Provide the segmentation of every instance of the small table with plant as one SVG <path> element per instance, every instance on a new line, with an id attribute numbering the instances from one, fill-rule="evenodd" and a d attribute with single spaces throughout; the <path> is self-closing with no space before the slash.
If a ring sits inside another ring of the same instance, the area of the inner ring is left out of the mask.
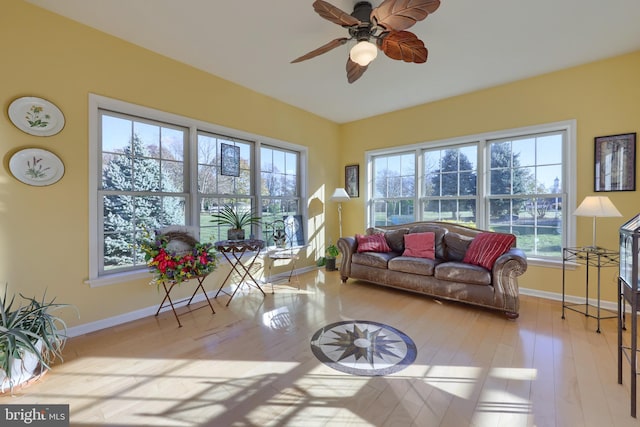
<path id="1" fill-rule="evenodd" d="M 217 260 L 211 244 L 199 242 L 186 232 L 174 231 L 163 233 L 157 233 L 154 241 L 148 240 L 142 247 L 147 263 L 154 273 L 154 278 L 151 282 L 164 289 L 165 295 L 154 316 L 158 316 L 162 308 L 171 307 L 180 328 L 182 326 L 174 305 L 187 300 L 186 306 L 190 305 L 199 289 L 214 315 L 215 311 L 202 284 L 205 279 L 217 267 Z M 175 302 L 171 298 L 171 291 L 182 283 L 195 279 L 197 283 L 196 288 L 190 298 Z"/>
<path id="2" fill-rule="evenodd" d="M 228 306 L 241 285 L 245 283 L 258 289 L 264 295 L 266 295 L 251 273 L 251 269 L 261 251 L 265 246 L 265 241 L 256 239 L 246 239 L 244 240 L 227 240 L 215 242 L 214 246 L 218 251 L 222 253 L 231 266 L 231 269 L 221 284 L 214 298 L 217 298 L 221 292 L 229 296 L 229 300 L 225 305 Z M 226 283 L 234 272 L 241 276 L 239 283 L 230 294 L 223 290 Z M 248 252 L 254 253 L 249 258 L 249 263 L 242 263 L 242 256 Z"/>

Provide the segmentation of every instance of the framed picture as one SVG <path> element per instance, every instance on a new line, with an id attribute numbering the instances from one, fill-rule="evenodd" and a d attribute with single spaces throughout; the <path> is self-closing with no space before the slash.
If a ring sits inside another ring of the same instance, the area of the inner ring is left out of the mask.
<path id="1" fill-rule="evenodd" d="M 355 165 L 351 165 L 345 166 L 345 189 L 347 193 L 351 198 L 355 198 L 359 197 L 359 165 L 357 164 Z"/>
<path id="2" fill-rule="evenodd" d="M 597 192 L 616 191 L 635 191 L 635 177 L 636 173 L 635 160 L 636 133 L 629 133 L 616 135 L 597 137 L 595 139 L 595 175 L 594 190 Z"/>
<path id="3" fill-rule="evenodd" d="M 240 147 L 222 143 L 221 146 L 221 175 L 239 177 L 240 175 Z"/>

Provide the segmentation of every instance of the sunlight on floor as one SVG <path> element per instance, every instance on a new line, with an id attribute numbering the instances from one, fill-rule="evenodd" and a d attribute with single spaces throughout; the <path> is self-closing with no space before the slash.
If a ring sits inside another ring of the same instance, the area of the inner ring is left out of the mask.
<path id="1" fill-rule="evenodd" d="M 82 402 L 71 407 L 71 419 L 74 424 L 102 425 L 115 423 L 133 426 L 193 426 L 208 422 L 222 423 L 240 419 L 251 425 L 297 424 L 318 425 L 331 421 L 332 425 L 340 420 L 351 425 L 371 425 L 371 414 L 354 412 L 354 402 L 364 397 L 380 400 L 380 409 L 400 411 L 409 420 L 429 411 L 429 399 L 463 399 L 475 407 L 474 424 L 489 425 L 500 417 L 526 416 L 532 413 L 532 403 L 511 390 L 510 384 L 536 381 L 536 369 L 436 365 L 413 365 L 398 373 L 384 377 L 363 377 L 340 373 L 314 360 L 302 362 L 127 358 L 105 357 L 85 357 L 62 364 L 48 378 L 45 390 L 57 390 L 50 393 L 41 390 L 29 397 L 50 403 Z M 70 375 L 77 386 L 72 394 L 60 390 L 57 385 L 68 381 Z M 287 311 L 276 310 L 263 320 L 272 325 L 273 319 Z M 384 408 L 388 401 L 401 402 L 394 407 Z M 395 394 L 394 399 L 389 399 L 389 393 Z"/>

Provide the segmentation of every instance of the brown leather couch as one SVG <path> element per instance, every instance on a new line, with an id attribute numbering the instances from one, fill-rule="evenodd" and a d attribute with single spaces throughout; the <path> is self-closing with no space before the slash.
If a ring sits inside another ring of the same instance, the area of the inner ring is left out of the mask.
<path id="1" fill-rule="evenodd" d="M 509 318 L 516 319 L 519 315 L 519 290 L 517 278 L 527 270 L 526 256 L 522 250 L 514 247 L 497 259 L 491 271 L 483 267 L 462 262 L 467 249 L 474 237 L 484 231 L 446 222 L 415 222 L 413 223 L 368 229 L 365 234 L 383 233 L 392 252 L 357 252 L 357 239 L 353 237 L 343 237 L 338 240 L 338 246 L 343 256 L 340 267 L 341 280 L 345 284 L 348 278 L 363 280 L 382 285 L 406 290 L 448 300 L 458 301 L 501 311 Z M 404 234 L 418 232 L 435 232 L 435 260 L 402 256 L 404 248 Z"/>

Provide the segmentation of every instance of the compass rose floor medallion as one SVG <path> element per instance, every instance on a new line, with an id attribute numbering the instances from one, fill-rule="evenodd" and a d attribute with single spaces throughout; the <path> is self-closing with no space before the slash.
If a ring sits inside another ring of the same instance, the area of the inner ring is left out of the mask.
<path id="1" fill-rule="evenodd" d="M 353 320 L 339 322 L 328 325 L 316 332 L 311 339 L 311 349 L 316 358 L 331 368 L 349 374 L 363 376 L 379 376 L 388 375 L 399 371 L 412 364 L 416 360 L 417 350 L 415 344 L 409 337 L 402 332 L 390 326 L 372 321 Z"/>

